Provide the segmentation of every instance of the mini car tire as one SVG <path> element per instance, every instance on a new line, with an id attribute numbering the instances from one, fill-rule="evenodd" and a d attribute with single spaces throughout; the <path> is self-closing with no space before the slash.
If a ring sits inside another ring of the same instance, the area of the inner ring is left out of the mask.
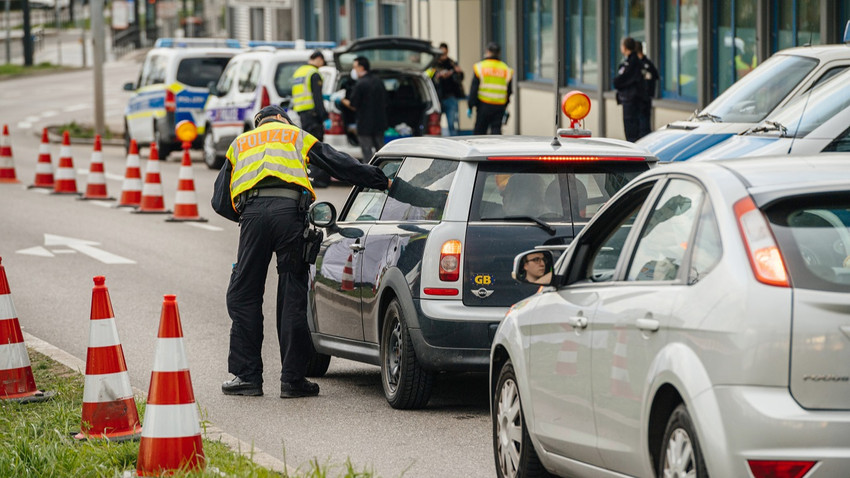
<path id="1" fill-rule="evenodd" d="M 680 404 L 672 413 L 668 421 L 662 442 L 658 460 L 657 475 L 660 478 L 667 476 L 683 476 L 694 471 L 697 478 L 707 478 L 708 474 L 697 436 L 690 416 L 684 404 Z"/>
<path id="2" fill-rule="evenodd" d="M 546 477 L 551 476 L 542 465 L 531 441 L 524 418 L 524 413 L 514 370 L 510 359 L 502 367 L 492 399 L 491 413 L 493 433 L 493 449 L 496 469 L 498 478 L 523 478 Z M 519 437 L 519 443 L 512 437 Z"/>
<path id="3" fill-rule="evenodd" d="M 329 367 L 331 356 L 317 352 L 311 343 L 310 348 L 310 353 L 305 373 L 306 377 L 321 377 L 325 375 Z"/>
<path id="4" fill-rule="evenodd" d="M 212 126 L 208 124 L 206 128 L 203 143 L 204 161 L 209 169 L 220 170 L 226 157 L 218 154 L 215 148 L 215 142 L 212 130 Z"/>
<path id="5" fill-rule="evenodd" d="M 385 313 L 380 347 L 381 369 L 382 384 L 387 401 L 394 409 L 416 409 L 423 408 L 427 403 L 431 394 L 433 383 L 433 374 L 421 367 L 416 356 L 403 311 L 397 299 L 393 299 L 388 306 Z"/>

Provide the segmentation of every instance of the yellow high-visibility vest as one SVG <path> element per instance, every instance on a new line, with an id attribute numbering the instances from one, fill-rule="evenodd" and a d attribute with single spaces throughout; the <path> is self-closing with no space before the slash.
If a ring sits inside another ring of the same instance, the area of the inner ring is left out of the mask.
<path id="1" fill-rule="evenodd" d="M 315 106 L 311 86 L 311 79 L 313 74 L 319 74 L 318 68 L 310 64 L 306 64 L 298 68 L 293 75 L 294 84 L 292 90 L 292 102 L 293 108 L 296 112 L 300 112 L 313 109 Z"/>
<path id="2" fill-rule="evenodd" d="M 275 177 L 285 182 L 295 184 L 309 190 L 314 201 L 316 197 L 307 174 L 308 159 L 307 155 L 310 149 L 318 140 L 313 136 L 297 127 L 276 122 L 270 122 L 238 136 L 229 147 L 226 156 L 233 168 L 230 184 L 231 199 L 235 206 L 236 197 L 249 190 L 264 178 Z"/>
<path id="3" fill-rule="evenodd" d="M 486 59 L 475 64 L 473 68 L 475 74 L 480 80 L 477 98 L 480 102 L 497 105 L 506 105 L 508 97 L 508 86 L 512 79 L 513 71 L 506 63 L 496 59 Z"/>

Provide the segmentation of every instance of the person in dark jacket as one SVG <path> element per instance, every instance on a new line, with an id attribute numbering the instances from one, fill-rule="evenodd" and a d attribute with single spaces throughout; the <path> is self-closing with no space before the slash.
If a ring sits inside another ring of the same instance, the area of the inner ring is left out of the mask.
<path id="1" fill-rule="evenodd" d="M 636 40 L 636 53 L 641 63 L 642 69 L 642 74 L 644 78 L 647 90 L 646 98 L 641 110 L 639 121 L 639 139 L 649 134 L 652 129 L 651 117 L 652 111 L 652 101 L 656 94 L 657 82 L 659 78 L 658 72 L 655 66 L 648 57 L 644 54 L 642 42 Z"/>
<path id="2" fill-rule="evenodd" d="M 227 158 L 215 182 L 212 206 L 217 213 L 241 224 L 237 260 L 233 267 L 226 298 L 228 312 L 232 321 L 227 370 L 236 377 L 222 384 L 222 392 L 226 395 L 263 396 L 263 366 L 261 354 L 263 335 L 263 295 L 270 258 L 275 254 L 278 274 L 277 303 L 277 328 L 282 366 L 280 396 L 286 398 L 318 396 L 319 386 L 305 378 L 312 345 L 307 319 L 308 277 L 309 265 L 305 256 L 307 241 L 305 237 L 307 207 L 316 197 L 306 172 L 309 163 L 317 166 L 338 179 L 363 187 L 385 190 L 393 184 L 378 167 L 363 164 L 323 143 L 307 132 L 292 125 L 284 109 L 276 104 L 262 109 L 254 118 L 255 128 L 238 136 L 228 149 Z"/>
<path id="3" fill-rule="evenodd" d="M 448 56 L 448 47 L 447 43 L 441 43 L 439 47 L 442 53 L 440 57 L 435 59 L 433 64 L 426 72 L 433 82 L 439 97 L 442 111 L 446 116 L 449 136 L 456 136 L 458 132 L 458 99 L 465 96 L 462 83 L 464 77 L 464 73 L 458 64 Z"/>
<path id="4" fill-rule="evenodd" d="M 617 74 L 613 80 L 613 84 L 617 91 L 617 103 L 623 105 L 623 120 L 626 140 L 633 142 L 640 138 L 640 116 L 647 94 L 646 83 L 642 73 L 642 65 L 636 53 L 636 41 L 630 37 L 626 37 L 621 43 L 621 51 L 626 58 L 619 66 Z"/>
<path id="5" fill-rule="evenodd" d="M 383 81 L 371 72 L 369 60 L 361 56 L 353 60 L 353 69 L 356 73 L 358 80 L 354 87 L 350 97 L 342 100 L 343 105 L 354 111 L 356 120 L 358 138 L 363 156 L 362 160 L 364 163 L 370 161 L 374 153 L 381 149 L 384 144 L 384 133 L 388 126 L 387 113 L 387 93 Z"/>
<path id="6" fill-rule="evenodd" d="M 473 66 L 474 75 L 470 89 L 467 116 L 471 117 L 472 108 L 478 109 L 473 133 L 477 135 L 490 134 L 500 135 L 502 125 L 507 119 L 507 109 L 512 92 L 512 84 L 513 70 L 505 63 L 499 59 L 501 48 L 496 42 L 490 42 L 484 59 Z"/>

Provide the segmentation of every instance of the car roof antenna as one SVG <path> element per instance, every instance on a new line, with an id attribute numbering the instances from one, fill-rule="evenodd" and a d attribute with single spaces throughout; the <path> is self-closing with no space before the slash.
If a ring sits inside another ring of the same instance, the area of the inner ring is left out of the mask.
<path id="1" fill-rule="evenodd" d="M 554 147 L 558 147 L 562 146 L 559 140 L 558 134 L 560 119 L 560 110 L 559 91 L 560 69 L 560 57 L 556 62 L 556 75 L 554 89 L 555 103 L 555 120 L 554 124 L 555 134 L 552 141 L 550 145 Z"/>
<path id="2" fill-rule="evenodd" d="M 786 154 L 790 155 L 793 148 L 793 145 L 799 132 L 805 112 L 807 108 L 808 103 L 812 95 L 812 91 L 814 90 L 816 86 L 812 86 L 806 94 L 806 99 L 792 137 L 788 150 Z M 830 83 L 828 79 L 826 83 Z"/>

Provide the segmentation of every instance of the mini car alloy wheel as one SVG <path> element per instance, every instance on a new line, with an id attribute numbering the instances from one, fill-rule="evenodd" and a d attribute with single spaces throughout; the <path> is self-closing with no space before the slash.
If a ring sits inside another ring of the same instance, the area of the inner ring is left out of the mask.
<path id="1" fill-rule="evenodd" d="M 217 170 L 221 168 L 225 158 L 217 153 L 215 147 L 215 142 L 211 125 L 207 125 L 203 143 L 204 161 L 208 168 Z"/>
<path id="2" fill-rule="evenodd" d="M 398 409 L 415 409 L 424 407 L 430 398 L 433 382 L 433 374 L 429 371 L 423 369 L 417 360 L 403 312 L 398 300 L 394 299 L 390 303 L 385 312 L 381 343 L 381 369 L 382 383 L 387 400 L 392 407 Z"/>
<path id="3" fill-rule="evenodd" d="M 497 385 L 494 391 L 492 412 L 494 453 L 497 474 L 500 478 L 541 477 L 550 476 L 540 462 L 532 443 L 524 419 L 520 396 L 512 363 L 508 361 L 502 367 Z"/>
<path id="4" fill-rule="evenodd" d="M 662 448 L 659 458 L 660 463 L 658 469 L 660 478 L 702 478 L 708 476 L 703 458 L 690 416 L 684 405 L 679 405 L 670 416 L 662 443 Z"/>

